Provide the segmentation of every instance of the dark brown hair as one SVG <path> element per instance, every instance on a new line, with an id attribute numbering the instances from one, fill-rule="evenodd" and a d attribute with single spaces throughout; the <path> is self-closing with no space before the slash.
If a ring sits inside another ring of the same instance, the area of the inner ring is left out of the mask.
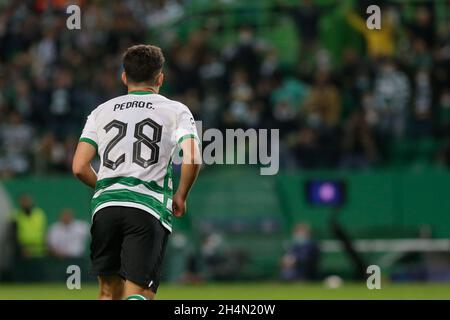
<path id="1" fill-rule="evenodd" d="M 148 82 L 154 84 L 157 76 L 162 70 L 165 60 L 161 49 L 157 46 L 140 44 L 128 48 L 123 55 L 123 65 L 125 73 L 129 82 L 137 83 Z"/>

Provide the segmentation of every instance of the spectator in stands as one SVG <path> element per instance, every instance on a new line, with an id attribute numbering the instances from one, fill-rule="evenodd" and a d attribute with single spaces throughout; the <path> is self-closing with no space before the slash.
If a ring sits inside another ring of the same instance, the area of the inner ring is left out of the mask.
<path id="1" fill-rule="evenodd" d="M 301 0 L 298 5 L 294 7 L 288 6 L 279 1 L 277 1 L 281 4 L 278 5 L 277 9 L 281 9 L 285 11 L 292 17 L 297 29 L 298 34 L 300 41 L 305 43 L 306 48 L 311 48 L 311 46 L 314 46 L 318 38 L 319 32 L 319 23 L 321 15 L 324 13 L 324 6 L 319 7 L 313 1 L 309 0 Z"/>
<path id="2" fill-rule="evenodd" d="M 245 126 L 247 121 L 250 120 L 250 108 L 251 102 L 254 97 L 254 92 L 252 87 L 249 81 L 250 80 L 246 71 L 242 69 L 237 69 L 233 74 L 231 84 L 231 89 L 230 93 L 231 99 L 231 103 L 229 109 L 230 112 L 225 115 L 225 122 L 228 127 L 241 127 Z"/>
<path id="3" fill-rule="evenodd" d="M 220 277 L 224 272 L 223 270 L 226 266 L 225 261 L 225 250 L 224 239 L 220 234 L 216 233 L 211 233 L 205 237 L 202 243 L 201 250 L 201 255 L 204 267 L 204 277 L 208 279 L 216 279 Z"/>
<path id="4" fill-rule="evenodd" d="M 213 232 L 205 236 L 201 246 L 201 260 L 203 265 L 202 272 L 202 277 L 208 280 L 232 280 L 239 274 L 248 259 L 246 251 L 236 248 L 229 248 L 226 243 L 222 235 L 216 232 Z"/>
<path id="5" fill-rule="evenodd" d="M 2 147 L 3 151 L 0 155 L 0 175 L 6 175 L 6 176 L 25 173 L 30 168 L 30 159 L 29 154 L 30 146 L 33 142 L 33 129 L 27 124 L 23 122 L 23 119 L 19 112 L 13 111 L 9 115 L 8 121 L 4 126 L 0 128 L 0 140 L 3 146 Z"/>
<path id="6" fill-rule="evenodd" d="M 450 145 L 448 142 L 445 146 L 440 149 L 437 156 L 438 162 L 440 165 L 446 168 L 450 169 Z"/>
<path id="7" fill-rule="evenodd" d="M 411 92 L 409 80 L 406 74 L 398 68 L 397 64 L 391 59 L 384 59 L 377 67 L 374 83 L 374 97 L 376 101 L 374 105 L 378 121 L 377 128 L 382 136 L 387 137 L 401 138 L 404 136 L 408 111 L 408 104 L 411 100 Z"/>
<path id="8" fill-rule="evenodd" d="M 15 225 L 15 229 L 16 239 L 19 251 L 19 255 L 23 258 L 32 258 L 43 257 L 46 253 L 45 237 L 46 231 L 46 224 L 47 220 L 44 211 L 34 205 L 32 197 L 27 194 L 22 194 L 19 199 L 19 208 L 13 213 L 12 218 Z"/>
<path id="9" fill-rule="evenodd" d="M 366 20 L 364 19 L 358 14 L 352 11 L 347 14 L 347 20 L 352 27 L 363 35 L 366 41 L 367 54 L 372 58 L 375 59 L 382 57 L 391 57 L 395 54 L 396 44 L 395 37 L 396 23 L 395 14 L 392 8 L 382 8 L 381 22 L 382 28 L 375 31 L 368 28 L 366 24 Z"/>
<path id="10" fill-rule="evenodd" d="M 433 66 L 433 60 L 432 51 L 427 49 L 425 41 L 419 38 L 413 38 L 412 46 L 405 55 L 405 60 L 407 60 L 410 67 L 417 69 L 425 69 L 430 70 Z"/>
<path id="11" fill-rule="evenodd" d="M 410 23 L 406 23 L 406 27 L 409 34 L 409 36 L 412 41 L 417 40 L 423 41 L 428 49 L 432 49 L 435 44 L 436 37 L 434 16 L 432 10 L 429 5 L 431 3 L 425 4 L 421 4 L 416 8 L 414 16 L 414 20 Z"/>
<path id="12" fill-rule="evenodd" d="M 305 126 L 290 136 L 287 140 L 288 146 L 290 147 L 291 151 L 297 162 L 298 167 L 308 169 L 316 168 L 320 166 L 321 154 L 321 150 L 318 135 L 314 129 L 307 126 Z"/>
<path id="13" fill-rule="evenodd" d="M 378 157 L 375 139 L 371 131 L 364 112 L 363 110 L 357 110 L 351 114 L 345 124 L 342 145 L 341 168 L 361 169 L 368 168 L 373 164 L 374 164 Z"/>
<path id="14" fill-rule="evenodd" d="M 315 75 L 314 85 L 311 89 L 308 96 L 305 101 L 305 107 L 307 111 L 307 119 L 308 123 L 314 126 L 327 128 L 328 129 L 336 128 L 340 120 L 341 110 L 341 101 L 340 94 L 336 86 L 331 82 L 329 73 L 322 71 L 318 71 Z"/>
<path id="15" fill-rule="evenodd" d="M 201 86 L 203 89 L 205 94 L 218 94 L 222 92 L 218 89 L 225 85 L 225 75 L 226 71 L 224 63 L 221 58 L 219 53 L 214 50 L 209 50 L 205 55 L 199 69 L 199 74 L 201 81 Z"/>
<path id="16" fill-rule="evenodd" d="M 412 131 L 412 136 L 415 137 L 430 136 L 432 133 L 432 113 L 433 93 L 431 75 L 427 69 L 421 69 L 417 71 L 414 80 L 414 92 L 412 104 L 412 119 L 411 123 Z"/>
<path id="17" fill-rule="evenodd" d="M 71 209 L 64 209 L 59 216 L 59 221 L 50 226 L 48 236 L 48 244 L 50 253 L 55 256 L 61 258 L 78 258 L 83 256 L 86 248 L 86 244 L 89 234 L 89 225 L 87 222 L 75 219 Z"/>
<path id="18" fill-rule="evenodd" d="M 283 256 L 281 262 L 281 276 L 283 280 L 291 281 L 294 280 L 304 280 L 308 281 L 316 279 L 318 274 L 318 266 L 320 254 L 319 248 L 315 240 L 313 239 L 309 225 L 304 223 L 299 223 L 294 228 L 291 242 L 286 252 Z"/>
<path id="19" fill-rule="evenodd" d="M 450 68 L 450 21 L 448 21 L 441 26 L 438 41 L 439 39 L 434 57 L 433 66 L 433 70 L 432 70 L 436 83 L 440 87 L 450 87 L 450 74 L 448 71 Z"/>
<path id="20" fill-rule="evenodd" d="M 146 17 L 146 21 L 149 27 L 154 28 L 154 27 L 163 26 L 169 23 L 174 21 L 179 18 L 183 15 L 183 9 L 182 5 L 180 1 L 174 0 L 168 0 L 164 1 L 150 1 L 145 5 L 149 5 L 144 12 L 147 12 Z M 145 7 L 144 3 L 140 4 Z"/>
<path id="21" fill-rule="evenodd" d="M 171 59 L 172 66 L 171 70 L 173 73 L 173 81 L 174 89 L 177 93 L 182 94 L 190 89 L 197 88 L 200 80 L 198 72 L 198 68 L 196 52 L 194 47 L 189 45 L 179 46 L 176 43 L 175 45 L 170 53 L 169 59 Z"/>
<path id="22" fill-rule="evenodd" d="M 62 171 L 63 167 L 63 160 L 65 156 L 65 151 L 63 145 L 59 142 L 57 140 L 53 133 L 49 132 L 43 135 L 36 148 L 35 155 L 35 165 L 36 171 L 40 173 L 47 172 L 55 172 Z"/>
<path id="23" fill-rule="evenodd" d="M 301 71 L 309 71 L 310 64 L 304 62 L 312 57 L 317 50 L 319 41 L 319 29 L 321 18 L 327 14 L 332 9 L 336 8 L 336 4 L 333 3 L 325 5 L 323 4 L 319 6 L 312 0 L 301 0 L 295 5 L 288 4 L 281 0 L 277 0 L 273 10 L 280 12 L 285 12 L 287 16 L 291 17 L 293 22 L 295 25 L 299 42 L 301 46 L 299 61 Z"/>
<path id="24" fill-rule="evenodd" d="M 442 92 L 440 97 L 439 98 L 439 109 L 438 113 L 439 125 L 439 130 L 441 134 L 448 137 L 450 133 L 450 86 L 449 88 L 445 88 Z"/>
<path id="25" fill-rule="evenodd" d="M 71 132 L 71 129 L 74 124 L 73 114 L 74 96 L 73 78 L 72 73 L 65 69 L 60 69 L 55 72 L 52 85 L 53 89 L 50 94 L 50 99 L 49 112 L 48 116 L 50 121 L 49 124 L 53 133 L 59 137 L 63 137 Z"/>
<path id="26" fill-rule="evenodd" d="M 342 116 L 345 117 L 358 105 L 362 92 L 367 89 L 367 83 L 363 83 L 361 87 L 359 79 L 361 79 L 363 73 L 362 71 L 364 67 L 366 67 L 358 53 L 354 48 L 348 47 L 343 51 L 343 64 L 338 76 L 340 80 L 342 96 Z"/>
<path id="27" fill-rule="evenodd" d="M 16 108 L 19 114 L 25 119 L 29 119 L 31 115 L 32 111 L 31 99 L 31 92 L 30 87 L 28 81 L 24 80 L 25 79 L 20 79 L 17 83 L 15 87 L 14 98 L 16 102 Z"/>
<path id="28" fill-rule="evenodd" d="M 272 105 L 272 121 L 275 121 L 277 128 L 280 128 L 282 136 L 298 128 L 299 122 L 299 117 L 306 111 L 303 110 L 305 101 L 310 93 L 310 89 L 309 86 L 296 78 L 291 76 L 283 76 L 280 72 L 275 75 L 277 81 L 276 86 L 272 92 L 270 97 L 270 101 Z"/>
<path id="29" fill-rule="evenodd" d="M 224 54 L 228 70 L 245 70 L 249 78 L 250 83 L 253 85 L 259 80 L 259 73 L 261 62 L 261 53 L 265 52 L 266 47 L 264 42 L 257 38 L 252 27 L 245 25 L 238 30 L 238 40 L 224 50 Z"/>

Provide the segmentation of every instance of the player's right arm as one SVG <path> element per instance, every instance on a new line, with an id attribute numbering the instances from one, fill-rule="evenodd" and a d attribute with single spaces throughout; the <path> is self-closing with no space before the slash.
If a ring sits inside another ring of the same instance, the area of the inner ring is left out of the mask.
<path id="1" fill-rule="evenodd" d="M 97 175 L 91 166 L 91 162 L 94 158 L 97 153 L 98 143 L 98 139 L 96 130 L 95 121 L 93 114 L 91 113 L 88 117 L 79 142 L 75 153 L 72 165 L 72 169 L 74 176 L 87 185 L 94 189 L 97 181 Z"/>

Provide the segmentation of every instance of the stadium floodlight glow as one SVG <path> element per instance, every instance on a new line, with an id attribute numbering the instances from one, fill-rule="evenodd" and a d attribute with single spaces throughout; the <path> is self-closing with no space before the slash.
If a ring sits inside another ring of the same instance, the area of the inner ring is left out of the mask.
<path id="1" fill-rule="evenodd" d="M 346 185 L 344 181 L 338 180 L 309 180 L 305 182 L 305 186 L 304 191 L 307 203 L 316 206 L 338 207 L 344 205 L 346 201 Z"/>

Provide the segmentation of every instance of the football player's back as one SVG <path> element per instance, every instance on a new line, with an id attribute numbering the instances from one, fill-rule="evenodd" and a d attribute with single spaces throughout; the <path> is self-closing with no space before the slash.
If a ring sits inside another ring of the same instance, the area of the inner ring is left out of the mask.
<path id="1" fill-rule="evenodd" d="M 188 108 L 180 103 L 166 98 L 158 93 L 164 78 L 162 71 L 164 60 L 161 50 L 157 47 L 145 45 L 129 47 L 124 56 L 122 80 L 128 88 L 128 94 L 117 97 L 102 104 L 93 110 L 86 122 L 73 160 L 73 172 L 81 181 L 96 189 L 91 203 L 93 218 L 91 252 L 92 272 L 98 276 L 101 289 L 100 299 L 120 299 L 127 296 L 138 295 L 152 299 L 159 285 L 159 275 L 168 235 L 172 229 L 172 214 L 179 217 L 184 214 L 186 199 L 198 173 L 201 160 L 198 148 L 198 138 L 194 120 Z M 174 195 L 172 189 L 172 154 L 178 144 L 183 151 L 183 160 L 179 187 Z M 90 163 L 96 154 L 101 158 L 101 164 L 97 174 L 91 169 Z"/>

